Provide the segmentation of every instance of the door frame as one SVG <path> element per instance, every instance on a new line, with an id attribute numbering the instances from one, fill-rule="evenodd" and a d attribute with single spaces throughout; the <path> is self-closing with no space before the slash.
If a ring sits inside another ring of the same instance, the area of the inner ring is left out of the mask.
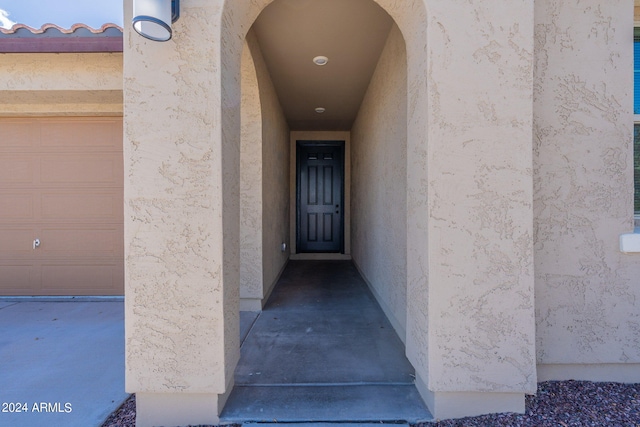
<path id="1" fill-rule="evenodd" d="M 289 211 L 290 219 L 289 223 L 290 229 L 288 244 L 290 249 L 289 260 L 351 260 L 351 195 L 350 191 L 351 183 L 351 165 L 350 142 L 351 135 L 349 131 L 306 131 L 292 130 L 289 135 L 290 148 L 289 153 L 289 184 L 289 197 L 290 207 Z M 344 204 L 343 208 L 344 216 L 344 253 L 297 253 L 296 218 L 296 163 L 297 157 L 296 146 L 298 140 L 311 142 L 332 141 L 345 141 L 344 166 L 345 170 L 344 179 Z"/>
<path id="2" fill-rule="evenodd" d="M 346 140 L 319 140 L 297 139 L 295 146 L 295 217 L 295 239 L 296 245 L 295 254 L 304 253 L 334 253 L 345 254 L 345 190 L 346 188 L 345 151 Z M 335 147 L 339 148 L 341 155 L 340 163 L 341 181 L 340 212 L 339 216 L 340 220 L 340 248 L 339 252 L 316 252 L 310 251 L 300 252 L 298 248 L 300 247 L 301 228 L 300 203 L 301 199 L 300 178 L 300 147 L 314 147 L 312 146 L 323 147 Z"/>

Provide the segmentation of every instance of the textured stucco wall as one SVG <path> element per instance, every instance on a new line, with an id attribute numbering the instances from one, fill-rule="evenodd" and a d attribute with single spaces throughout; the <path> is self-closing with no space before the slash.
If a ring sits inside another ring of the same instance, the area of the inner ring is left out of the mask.
<path id="1" fill-rule="evenodd" d="M 3 90 L 122 90 L 122 59 L 122 53 L 26 53 L 0 54 L 0 80 Z"/>
<path id="2" fill-rule="evenodd" d="M 263 293 L 263 277 L 262 250 L 263 230 L 262 223 L 263 207 L 262 178 L 263 180 L 262 137 L 262 113 L 260 101 L 260 95 L 254 62 L 249 46 L 245 40 L 242 56 L 242 72 L 241 90 L 242 94 L 241 121 L 240 207 L 240 299 L 262 299 Z M 252 31 L 247 36 L 252 39 Z"/>
<path id="3" fill-rule="evenodd" d="M 406 175 L 407 109 L 406 58 L 404 41 L 397 25 L 393 25 L 351 132 L 352 186 L 351 210 L 352 214 L 352 257 L 364 277 L 373 289 L 375 294 L 401 339 L 405 341 L 406 327 Z"/>
<path id="4" fill-rule="evenodd" d="M 533 289 L 531 128 L 532 124 L 533 4 L 529 2 L 470 2 L 442 0 L 377 0 L 397 22 L 407 45 L 407 351 L 419 377 L 432 392 L 463 391 L 491 391 L 520 393 L 535 390 Z M 127 389 L 160 393 L 222 393 L 228 390 L 238 354 L 240 105 L 240 68 L 243 43 L 247 30 L 269 0 L 235 0 L 231 2 L 193 0 L 185 4 L 172 42 L 152 43 L 125 31 L 125 196 Z M 125 22 L 130 19 L 131 0 L 125 0 Z"/>
<path id="5" fill-rule="evenodd" d="M 262 109 L 262 184 L 263 213 L 262 218 L 263 237 L 262 242 L 263 285 L 261 298 L 267 298 L 289 257 L 289 250 L 281 251 L 281 244 L 289 242 L 289 158 L 290 154 L 289 139 L 289 129 L 257 41 L 253 33 L 249 32 L 247 39 L 254 58 L 260 93 L 260 101 Z"/>
<path id="6" fill-rule="evenodd" d="M 241 244 L 241 284 L 240 295 L 242 299 L 252 299 L 256 303 L 244 305 L 254 310 L 259 309 L 258 305 L 269 293 L 288 259 L 289 251 L 280 251 L 281 244 L 289 241 L 289 130 L 254 32 L 250 30 L 247 35 L 242 60 L 241 160 Z"/>
<path id="7" fill-rule="evenodd" d="M 596 0 L 537 0 L 535 4 L 535 131 L 534 135 L 536 303 L 537 329 L 537 357 L 540 364 L 640 363 L 640 257 L 636 254 L 623 255 L 619 251 L 618 235 L 633 230 L 632 177 L 633 0 L 613 0 L 604 4 Z"/>
<path id="8" fill-rule="evenodd" d="M 533 259 L 532 176 L 533 2 L 511 2 L 493 1 L 471 2 L 435 0 L 428 2 L 428 62 L 427 66 L 429 98 L 427 155 L 429 220 L 428 230 L 429 254 L 429 387 L 435 391 L 536 392 Z M 410 83 L 409 103 L 413 100 Z"/>
<path id="9" fill-rule="evenodd" d="M 128 391 L 166 394 L 181 393 L 222 394 L 228 389 L 239 354 L 238 302 L 239 298 L 239 170 L 240 122 L 239 70 L 241 45 L 235 63 L 234 85 L 224 85 L 220 69 L 220 3 L 206 1 L 194 1 L 181 5 L 183 17 L 175 26 L 174 39 L 164 44 L 143 39 L 125 25 L 124 60 L 125 258 L 125 295 L 126 385 Z M 222 90 L 231 86 L 236 103 L 221 107 Z M 131 21 L 132 0 L 125 0 L 125 22 Z M 225 139 L 224 132 L 235 136 Z M 223 117 L 223 110 L 232 116 Z"/>
<path id="10" fill-rule="evenodd" d="M 6 116 L 35 114 L 40 115 L 54 114 L 59 115 L 84 114 L 121 115 L 123 110 L 122 103 L 122 53 L 70 53 L 64 54 L 42 53 L 28 53 L 26 54 L 0 54 L 0 115 Z"/>

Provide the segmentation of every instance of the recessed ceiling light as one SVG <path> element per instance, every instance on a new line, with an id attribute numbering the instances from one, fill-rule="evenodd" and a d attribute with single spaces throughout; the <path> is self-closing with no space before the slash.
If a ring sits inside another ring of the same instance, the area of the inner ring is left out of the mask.
<path id="1" fill-rule="evenodd" d="M 317 65 L 322 66 L 327 64 L 328 60 L 329 59 L 325 56 L 317 56 L 313 58 L 313 62 Z"/>
<path id="2" fill-rule="evenodd" d="M 319 114 L 321 114 L 325 112 L 326 111 L 324 107 L 317 107 L 316 109 L 315 107 L 315 112 Z"/>

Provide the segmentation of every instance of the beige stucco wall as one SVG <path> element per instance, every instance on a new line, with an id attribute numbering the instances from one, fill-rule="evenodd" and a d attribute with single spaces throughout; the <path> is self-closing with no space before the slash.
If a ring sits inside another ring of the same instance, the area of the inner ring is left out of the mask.
<path id="1" fill-rule="evenodd" d="M 447 0 L 377 0 L 397 22 L 407 45 L 407 354 L 416 369 L 418 386 L 437 418 L 503 410 L 524 410 L 524 392 L 535 391 L 533 290 L 531 134 L 532 120 L 533 5 L 529 2 L 451 2 Z M 125 201 L 127 389 L 138 393 L 140 425 L 168 414 L 167 396 L 175 396 L 172 412 L 184 411 L 183 424 L 215 424 L 211 408 L 230 389 L 238 354 L 240 172 L 240 66 L 244 36 L 268 0 L 221 2 L 194 0 L 183 5 L 172 42 L 153 44 L 125 30 Z M 125 23 L 130 19 L 131 0 L 125 0 Z"/>
<path id="2" fill-rule="evenodd" d="M 352 214 L 352 258 L 384 310 L 403 342 L 406 334 L 406 187 L 407 99 L 405 42 L 397 25 L 393 25 L 351 132 L 352 184 L 351 210 Z"/>
<path id="3" fill-rule="evenodd" d="M 144 39 L 125 26 L 124 54 L 125 262 L 125 296 L 126 389 L 136 393 L 142 410 L 137 412 L 139 426 L 160 424 L 179 415 L 182 424 L 205 424 L 215 420 L 225 395 L 233 383 L 233 372 L 239 357 L 239 245 L 240 65 L 242 38 L 232 64 L 233 76 L 220 74 L 220 53 L 220 3 L 206 1 L 194 1 L 182 5 L 182 18 L 175 26 L 174 40 L 166 43 L 157 43 Z M 124 0 L 124 22 L 131 22 L 132 0 Z M 223 91 L 237 102 L 221 106 Z"/>
<path id="4" fill-rule="evenodd" d="M 531 152 L 533 75 L 533 2 L 494 2 L 464 3 L 445 1 L 430 1 L 428 29 L 429 62 L 427 66 L 429 99 L 427 156 L 429 221 L 428 230 L 429 320 L 429 387 L 436 392 L 485 391 L 511 393 L 536 391 L 533 279 L 532 156 Z M 409 104 L 413 100 L 410 85 Z M 525 409 L 522 396 L 520 411 Z"/>
<path id="5" fill-rule="evenodd" d="M 263 177 L 262 181 L 263 207 L 262 225 L 263 229 L 262 254 L 263 260 L 263 281 L 262 298 L 266 298 L 273 288 L 289 257 L 289 247 L 284 251 L 280 250 L 282 243 L 288 244 L 290 237 L 289 230 L 290 180 L 290 133 L 276 93 L 253 33 L 249 32 L 247 38 L 254 57 L 260 91 L 260 101 L 262 108 L 262 164 Z"/>
<path id="6" fill-rule="evenodd" d="M 536 28 L 534 168 L 535 176 L 535 227 L 537 358 L 539 364 L 620 364 L 640 362 L 640 257 L 636 254 L 619 253 L 618 235 L 633 231 L 632 125 L 633 83 L 633 0 L 617 0 L 608 2 L 606 7 L 596 0 L 579 1 L 536 0 Z M 640 381 L 640 370 L 636 369 L 629 381 Z"/>
<path id="7" fill-rule="evenodd" d="M 123 58 L 121 53 L 15 53 L 11 54 L 0 54 L 0 116 L 48 115 L 121 115 L 123 110 L 122 103 L 122 62 Z"/>
<path id="8" fill-rule="evenodd" d="M 241 158 L 240 173 L 241 233 L 240 252 L 240 310 L 257 311 L 261 309 L 288 259 L 289 250 L 281 251 L 281 244 L 289 242 L 289 130 L 254 32 L 250 30 L 247 35 L 242 60 Z"/>
<path id="9" fill-rule="evenodd" d="M 241 120 L 240 207 L 240 307 L 242 311 L 254 311 L 259 310 L 256 306 L 263 296 L 263 262 L 262 255 L 263 223 L 262 219 L 263 211 L 262 202 L 263 198 L 262 185 L 263 178 L 262 139 L 262 112 L 260 100 L 260 94 L 254 61 L 247 41 L 245 41 L 242 54 L 241 87 L 242 97 Z M 253 40 L 253 35 L 251 31 L 247 37 Z"/>

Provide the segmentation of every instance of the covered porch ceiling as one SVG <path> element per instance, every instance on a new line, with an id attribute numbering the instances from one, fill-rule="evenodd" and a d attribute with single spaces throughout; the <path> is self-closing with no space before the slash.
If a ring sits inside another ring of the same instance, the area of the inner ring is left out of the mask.
<path id="1" fill-rule="evenodd" d="M 355 119 L 394 20 L 372 0 L 276 0 L 263 11 L 253 25 L 266 63 L 286 118 L 291 130 L 350 130 Z M 318 56 L 328 57 L 327 65 L 316 65 L 312 60 Z M 322 113 L 315 112 L 318 106 L 326 110 Z"/>

